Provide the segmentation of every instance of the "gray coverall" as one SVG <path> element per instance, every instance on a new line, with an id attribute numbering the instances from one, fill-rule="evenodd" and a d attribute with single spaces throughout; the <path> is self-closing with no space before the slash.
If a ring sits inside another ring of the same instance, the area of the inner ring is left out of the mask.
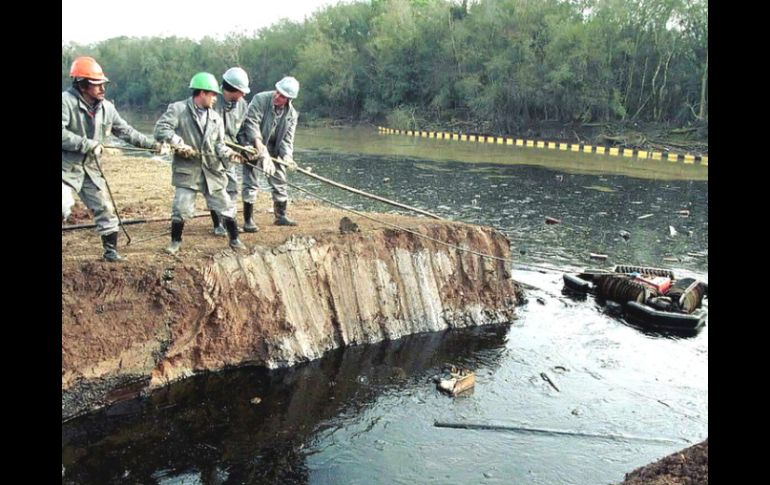
<path id="1" fill-rule="evenodd" d="M 242 97 L 236 101 L 227 103 L 222 95 L 218 95 L 218 98 L 214 108 L 223 120 L 226 140 L 234 143 L 238 143 L 236 138 L 247 112 L 248 105 L 244 98 Z M 234 164 L 230 164 L 226 171 L 226 175 L 228 180 L 226 190 L 234 204 L 237 199 L 238 189 L 238 183 L 236 173 L 238 167 Z"/>
<path id="2" fill-rule="evenodd" d="M 194 203 L 198 192 L 203 193 L 209 208 L 226 217 L 235 218 L 235 205 L 226 192 L 227 178 L 223 162 L 234 152 L 223 143 L 225 138 L 223 121 L 214 109 L 197 110 L 192 98 L 176 102 L 169 105 L 167 110 L 156 123 L 154 132 L 156 140 L 174 145 L 182 142 L 196 149 L 200 155 L 187 160 L 175 152 L 172 163 L 172 185 L 176 187 L 175 195 L 172 207 L 172 220 L 182 221 L 191 218 L 194 214 Z"/>
<path id="3" fill-rule="evenodd" d="M 94 212 L 97 233 L 104 236 L 118 231 L 118 220 L 108 194 L 105 181 L 93 158 L 87 155 L 97 144 L 104 143 L 110 133 L 135 146 L 145 148 L 154 148 L 155 141 L 137 131 L 121 118 L 113 104 L 106 100 L 96 103 L 91 109 L 76 88 L 72 87 L 62 93 L 62 218 L 68 217 L 75 202 L 71 191 L 75 191 L 87 207 Z"/>
<path id="4" fill-rule="evenodd" d="M 257 139 L 267 146 L 270 156 L 293 159 L 293 150 L 294 138 L 298 117 L 298 113 L 293 107 L 290 99 L 284 107 L 282 115 L 278 118 L 272 102 L 274 91 L 265 91 L 255 95 L 249 105 L 247 113 L 237 137 L 239 144 L 252 147 Z M 288 202 L 286 167 L 276 163 L 274 175 L 267 179 L 272 189 L 272 197 L 274 202 Z M 242 197 L 244 202 L 256 203 L 257 179 L 259 170 L 243 165 L 243 180 Z"/>

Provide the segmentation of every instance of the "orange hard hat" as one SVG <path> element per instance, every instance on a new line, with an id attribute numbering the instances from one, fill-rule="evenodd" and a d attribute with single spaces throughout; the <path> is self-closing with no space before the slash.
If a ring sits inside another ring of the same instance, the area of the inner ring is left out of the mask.
<path id="1" fill-rule="evenodd" d="M 86 78 L 94 84 L 99 84 L 110 81 L 105 75 L 100 65 L 92 57 L 82 56 L 75 59 L 71 65 L 70 76 L 74 78 Z"/>

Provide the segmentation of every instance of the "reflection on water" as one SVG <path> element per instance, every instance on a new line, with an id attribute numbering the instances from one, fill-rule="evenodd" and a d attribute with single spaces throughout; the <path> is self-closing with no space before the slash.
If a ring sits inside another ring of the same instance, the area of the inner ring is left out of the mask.
<path id="1" fill-rule="evenodd" d="M 495 144 L 443 140 L 397 135 L 378 134 L 376 130 L 368 128 L 320 129 L 303 129 L 298 132 L 296 144 L 298 148 L 337 153 L 356 153 L 368 155 L 384 155 L 396 160 L 404 158 L 420 158 L 428 160 L 542 166 L 560 170 L 569 173 L 600 174 L 615 174 L 662 180 L 708 180 L 708 168 L 694 164 L 677 163 L 577 152 L 548 149 L 519 147 Z"/>
<path id="2" fill-rule="evenodd" d="M 66 477 L 74 483 L 120 483 L 123 478 L 132 483 L 171 483 L 171 477 L 197 483 L 250 483 L 307 483 L 309 476 L 304 447 L 313 435 L 330 435 L 364 412 L 382 397 L 419 391 L 446 361 L 469 362 L 494 368 L 503 349 L 506 326 L 417 335 L 378 345 L 354 347 L 329 353 L 325 358 L 294 368 L 271 372 L 256 368 L 198 376 L 153 394 L 149 399 L 122 403 L 63 427 L 64 463 L 72 469 Z M 250 403 L 256 396 L 261 400 L 258 404 Z"/>
<path id="3" fill-rule="evenodd" d="M 590 297 L 580 301 L 561 295 L 561 272 L 512 271 L 515 278 L 534 287 L 512 326 L 414 336 L 391 342 L 336 351 L 313 363 L 276 372 L 249 368 L 195 377 L 142 399 L 128 402 L 63 425 L 64 483 L 215 484 L 299 484 L 482 483 L 575 484 L 620 482 L 628 471 L 705 438 L 708 433 L 708 326 L 691 338 L 644 333 L 617 320 Z M 384 147 L 379 154 L 349 155 L 338 153 L 345 131 L 330 129 L 324 147 L 311 147 L 312 133 L 303 133 L 305 148 L 297 151 L 296 159 L 326 177 L 454 219 L 494 226 L 510 237 L 514 256 L 523 263 L 545 263 L 570 270 L 621 263 L 672 267 L 678 275 L 708 279 L 708 185 L 704 180 L 644 179 L 609 173 L 591 174 L 533 165 L 491 163 L 487 151 L 471 164 L 458 161 L 469 155 L 458 148 L 451 161 L 438 161 L 449 155 L 421 158 L 414 153 L 414 139 L 391 137 L 374 143 L 370 132 L 361 144 L 403 144 L 408 157 Z M 586 434 L 638 436 L 675 441 L 669 444 L 571 436 L 548 436 L 433 427 L 435 421 L 556 429 Z M 447 361 L 475 369 L 478 381 L 471 396 L 453 399 L 439 393 L 430 379 Z M 294 173 L 289 181 L 356 209 L 390 211 L 394 208 L 333 189 Z M 590 252 L 608 254 L 608 262 L 590 261 Z M 545 225 L 546 215 L 561 220 L 561 224 Z M 348 149 L 360 142 L 345 137 Z M 559 391 L 543 379 L 545 373 Z"/>

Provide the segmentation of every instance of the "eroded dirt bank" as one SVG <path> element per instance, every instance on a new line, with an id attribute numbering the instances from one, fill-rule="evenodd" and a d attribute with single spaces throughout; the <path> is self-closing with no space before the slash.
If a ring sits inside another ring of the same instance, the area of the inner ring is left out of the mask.
<path id="1" fill-rule="evenodd" d="M 101 250 L 98 236 L 89 230 L 62 233 L 62 409 L 63 419 L 199 372 L 246 364 L 278 367 L 320 357 L 327 349 L 391 339 L 413 333 L 512 321 L 517 290 L 505 263 L 454 249 L 383 224 L 309 202 L 290 205 L 290 215 L 301 223 L 297 228 L 283 228 L 270 225 L 272 217 L 265 209 L 256 216 L 261 232 L 241 235 L 249 250 L 239 255 L 226 247 L 226 240 L 212 235 L 208 218 L 195 219 L 186 226 L 182 251 L 176 258 L 161 252 L 168 241 L 166 221 L 128 227 L 134 242 L 127 248 L 121 234 L 121 252 L 129 258 L 125 264 L 110 264 L 100 261 Z M 125 217 L 152 217 L 170 212 L 170 169 L 153 159 L 108 159 L 104 166 Z M 387 214 L 376 217 L 442 241 L 503 258 L 510 258 L 509 243 L 503 235 L 489 228 Z M 339 219 L 347 214 L 360 226 L 361 232 L 340 234 Z M 269 207 L 265 196 L 259 206 Z"/>

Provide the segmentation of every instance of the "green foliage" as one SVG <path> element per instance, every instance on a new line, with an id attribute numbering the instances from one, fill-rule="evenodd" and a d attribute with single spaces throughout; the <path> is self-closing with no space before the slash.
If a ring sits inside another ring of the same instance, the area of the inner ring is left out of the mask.
<path id="1" fill-rule="evenodd" d="M 420 124 L 419 124 L 415 113 L 418 112 L 418 108 L 414 106 L 398 106 L 389 113 L 386 118 L 386 121 L 389 127 L 405 130 L 416 130 L 420 128 Z"/>
<path id="2" fill-rule="evenodd" d="M 684 123 L 708 118 L 708 4 L 706 0 L 406 0 L 370 0 L 325 7 L 302 23 L 285 20 L 253 33 L 233 33 L 222 39 L 205 38 L 197 42 L 181 38 L 114 38 L 91 46 L 62 45 L 62 88 L 69 86 L 68 67 L 76 55 L 92 55 L 99 61 L 112 81 L 107 95 L 121 106 L 159 112 L 169 103 L 187 97 L 189 79 L 197 71 L 209 71 L 218 77 L 233 64 L 243 67 L 250 75 L 252 92 L 268 91 L 285 74 L 299 78 L 302 88 L 296 104 L 305 114 L 303 118 L 370 119 L 408 130 L 428 121 L 437 124 L 462 121 L 499 132 L 514 132 L 529 121 L 656 121 Z"/>

